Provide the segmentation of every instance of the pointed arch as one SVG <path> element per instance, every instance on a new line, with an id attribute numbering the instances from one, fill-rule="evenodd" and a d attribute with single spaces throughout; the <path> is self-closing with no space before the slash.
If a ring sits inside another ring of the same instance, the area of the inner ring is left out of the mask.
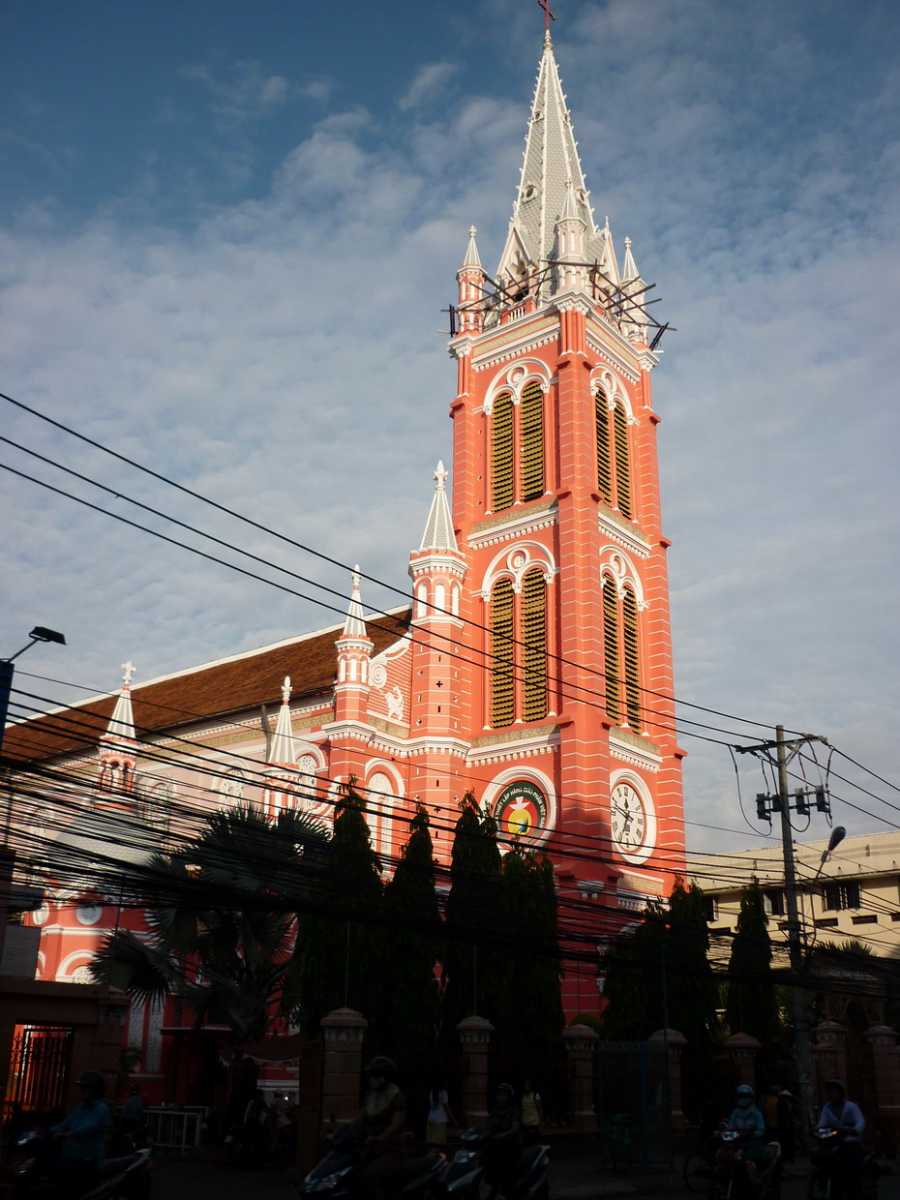
<path id="1" fill-rule="evenodd" d="M 530 380 L 523 389 L 521 400 L 521 500 L 526 501 L 540 498 L 545 492 L 545 462 L 543 390 L 538 380 Z"/>
<path id="2" fill-rule="evenodd" d="M 602 387 L 597 387 L 595 394 L 595 415 L 598 495 L 608 504 L 612 504 L 612 460 L 609 409 L 607 396 Z"/>
<path id="3" fill-rule="evenodd" d="M 620 699 L 621 689 L 619 675 L 619 643 L 618 600 L 616 584 L 611 576 L 605 574 L 602 578 L 603 644 L 606 703 L 606 710 L 609 717 L 617 723 L 621 720 L 621 704 Z"/>
<path id="4" fill-rule="evenodd" d="M 613 412 L 615 463 L 616 502 L 620 512 L 629 519 L 633 516 L 633 509 L 631 489 L 631 468 L 627 413 L 623 404 L 617 399 Z"/>
<path id="5" fill-rule="evenodd" d="M 522 589 L 522 639 L 524 643 L 524 681 L 523 718 L 527 721 L 543 719 L 548 713 L 547 632 L 547 586 L 542 569 L 532 568 L 525 574 Z"/>
<path id="6" fill-rule="evenodd" d="M 494 728 L 511 725 L 515 718 L 515 692 L 514 599 L 515 595 L 512 580 L 506 577 L 496 581 L 491 593 L 491 723 Z"/>
<path id="7" fill-rule="evenodd" d="M 643 727 L 642 714 L 640 676 L 638 611 L 637 597 L 631 586 L 625 586 L 622 603 L 623 623 L 623 654 L 625 697 L 625 713 L 629 726 L 637 732 Z"/>
<path id="8" fill-rule="evenodd" d="M 515 422 L 512 395 L 507 392 L 497 397 L 494 404 L 492 419 L 492 452 L 491 456 L 492 478 L 492 509 L 496 512 L 511 506 L 514 502 L 515 496 L 514 428 Z"/>

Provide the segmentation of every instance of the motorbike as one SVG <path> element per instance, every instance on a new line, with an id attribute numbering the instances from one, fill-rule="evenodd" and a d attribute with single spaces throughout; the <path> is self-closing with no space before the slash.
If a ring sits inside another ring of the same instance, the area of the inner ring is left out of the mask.
<path id="1" fill-rule="evenodd" d="M 30 1130 L 17 1139 L 14 1154 L 10 1165 L 13 1188 L 17 1197 L 29 1197 L 43 1193 L 51 1195 L 60 1188 L 52 1170 L 55 1146 L 51 1134 L 38 1130 Z M 80 1196 L 78 1200 L 148 1200 L 151 1188 L 150 1164 L 151 1150 L 145 1147 L 132 1153 L 105 1160 L 98 1183 Z"/>
<path id="2" fill-rule="evenodd" d="M 479 1197 L 482 1180 L 494 1187 L 503 1200 L 549 1200 L 549 1146 L 538 1144 L 522 1148 L 510 1140 L 506 1153 L 502 1152 L 506 1135 L 493 1136 L 486 1130 L 470 1129 L 464 1133 L 462 1146 L 447 1169 L 444 1179 L 444 1194 L 475 1200 Z"/>
<path id="3" fill-rule="evenodd" d="M 836 1156 L 843 1137 L 838 1129 L 820 1128 L 814 1132 L 814 1148 L 808 1192 L 809 1200 L 831 1200 L 838 1192 L 835 1176 Z M 874 1154 L 868 1152 L 863 1155 L 859 1177 L 851 1193 L 856 1200 L 877 1200 L 878 1191 L 879 1167 Z"/>
<path id="4" fill-rule="evenodd" d="M 300 1186 L 300 1197 L 314 1196 L 329 1200 L 351 1200 L 359 1195 L 358 1178 L 363 1165 L 360 1141 L 351 1129 L 336 1136 L 324 1157 L 307 1175 Z M 396 1197 L 408 1200 L 432 1200 L 442 1194 L 442 1181 L 448 1164 L 444 1154 L 432 1152 L 424 1155 L 409 1155 L 393 1184 Z"/>
<path id="5" fill-rule="evenodd" d="M 781 1148 L 779 1142 L 773 1141 L 766 1144 L 764 1154 L 758 1163 L 752 1163 L 746 1158 L 744 1150 L 747 1140 L 746 1136 L 735 1130 L 721 1129 L 716 1136 L 718 1147 L 715 1157 L 716 1166 L 710 1200 L 777 1200 L 780 1195 L 781 1173 Z"/>

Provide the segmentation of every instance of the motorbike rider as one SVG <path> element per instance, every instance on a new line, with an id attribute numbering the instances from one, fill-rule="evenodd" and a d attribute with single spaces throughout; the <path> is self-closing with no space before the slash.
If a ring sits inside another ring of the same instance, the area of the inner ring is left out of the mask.
<path id="1" fill-rule="evenodd" d="M 862 1139 L 865 1128 L 865 1120 L 858 1105 L 846 1097 L 846 1089 L 842 1081 L 835 1079 L 826 1084 L 826 1101 L 821 1111 L 818 1125 L 820 1129 L 833 1130 L 841 1136 L 833 1150 L 824 1150 L 827 1160 L 824 1165 L 831 1171 L 836 1185 L 835 1191 L 840 1195 L 853 1196 L 856 1191 L 856 1183 L 859 1178 L 864 1158 Z"/>
<path id="2" fill-rule="evenodd" d="M 766 1127 L 764 1116 L 757 1105 L 753 1087 L 747 1084 L 742 1084 L 736 1089 L 735 1106 L 726 1123 L 729 1129 L 741 1135 L 740 1150 L 750 1182 L 756 1181 L 757 1174 L 764 1164 L 766 1153 L 765 1137 Z M 724 1148 L 720 1152 L 720 1162 L 733 1162 L 734 1158 L 733 1152 Z"/>
<path id="3" fill-rule="evenodd" d="M 50 1129 L 51 1136 L 62 1144 L 57 1168 L 68 1192 L 79 1195 L 89 1190 L 99 1179 L 104 1162 L 106 1137 L 111 1121 L 110 1110 L 104 1099 L 105 1083 L 103 1076 L 97 1071 L 85 1071 L 78 1080 L 81 1100 L 62 1122 Z"/>
<path id="4" fill-rule="evenodd" d="M 404 1137 L 406 1122 L 406 1098 L 396 1082 L 397 1068 L 393 1060 L 385 1056 L 377 1056 L 367 1066 L 365 1072 L 367 1087 L 359 1121 L 364 1147 L 364 1164 L 361 1174 L 361 1182 L 365 1192 L 377 1200 L 382 1200 L 391 1194 L 390 1184 L 392 1179 L 401 1173 L 405 1162 Z"/>
<path id="5" fill-rule="evenodd" d="M 485 1127 L 485 1141 L 482 1155 L 486 1180 L 490 1187 L 489 1200 L 493 1200 L 497 1193 L 506 1191 L 506 1185 L 514 1175 L 519 1161 L 522 1140 L 518 1109 L 515 1100 L 515 1090 L 509 1083 L 501 1083 L 496 1090 L 494 1102 Z"/>

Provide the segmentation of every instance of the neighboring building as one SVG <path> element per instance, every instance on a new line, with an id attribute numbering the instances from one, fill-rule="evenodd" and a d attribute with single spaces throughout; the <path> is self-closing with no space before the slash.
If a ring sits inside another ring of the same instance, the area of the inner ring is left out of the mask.
<path id="1" fill-rule="evenodd" d="M 888 832 L 847 837 L 819 870 L 827 840 L 796 844 L 799 915 L 807 941 L 822 946 L 857 939 L 878 955 L 895 957 L 900 953 L 900 833 Z M 702 888 L 707 899 L 711 934 L 730 932 L 736 927 L 743 883 L 756 877 L 764 894 L 773 940 L 786 940 L 786 917 L 783 858 L 780 840 L 762 848 L 717 855 L 688 855 L 688 877 Z"/>
<path id="2" fill-rule="evenodd" d="M 210 788 L 225 802 L 241 799 L 276 809 L 291 803 L 330 819 L 339 785 L 354 776 L 367 798 L 374 846 L 386 859 L 398 853 L 416 803 L 428 807 L 439 859 L 447 862 L 460 803 L 467 790 L 496 815 L 504 835 L 545 847 L 555 862 L 561 894 L 600 898 L 593 933 L 617 906 L 632 914 L 645 898 L 665 895 L 684 860 L 681 753 L 675 736 L 666 539 L 661 524 L 657 440 L 650 376 L 659 356 L 650 348 L 646 315 L 622 297 L 640 295 L 644 287 L 628 239 L 621 267 L 608 224 L 597 227 L 549 35 L 543 49 L 527 132 L 522 171 L 494 291 L 481 264 L 473 227 L 458 276 L 459 304 L 450 352 L 457 364 L 457 392 L 449 408 L 454 430 L 452 503 L 440 463 L 421 541 L 408 558 L 413 606 L 384 617 L 365 617 L 357 574 L 345 623 L 132 687 L 130 664 L 119 697 L 96 698 L 10 730 L 5 753 L 23 760 L 49 760 L 89 780 L 92 805 L 131 812 L 164 835 L 169 804 L 208 806 Z M 113 904 L 66 893 L 48 898 L 42 913 L 42 978 L 81 979 L 99 938 L 124 917 Z M 133 1011 L 128 1037 L 145 1045 L 148 1070 L 158 1070 L 161 1014 Z M 598 1003 L 596 986 L 588 998 L 567 978 L 567 1011 Z M 28 799 L 21 785 L 33 828 L 50 828 L 45 806 Z M 588 854 L 565 856 L 561 839 L 578 839 Z M 277 706 L 274 732 L 266 708 Z"/>

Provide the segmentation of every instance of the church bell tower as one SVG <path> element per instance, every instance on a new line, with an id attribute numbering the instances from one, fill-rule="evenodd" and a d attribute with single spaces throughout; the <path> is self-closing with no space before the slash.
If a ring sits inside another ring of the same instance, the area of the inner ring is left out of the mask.
<path id="1" fill-rule="evenodd" d="M 670 890 L 684 852 L 681 759 L 675 733 L 666 538 L 661 525 L 656 415 L 650 382 L 662 328 L 652 317 L 629 239 L 620 265 L 608 221 L 597 223 L 548 29 L 531 108 L 520 177 L 506 239 L 494 280 L 484 271 L 473 227 L 460 269 L 450 348 L 459 372 L 453 403 L 453 520 L 457 544 L 469 563 L 461 606 L 471 674 L 470 768 L 473 790 L 496 815 L 504 832 L 544 846 L 555 862 L 562 888 L 624 907 Z"/>

